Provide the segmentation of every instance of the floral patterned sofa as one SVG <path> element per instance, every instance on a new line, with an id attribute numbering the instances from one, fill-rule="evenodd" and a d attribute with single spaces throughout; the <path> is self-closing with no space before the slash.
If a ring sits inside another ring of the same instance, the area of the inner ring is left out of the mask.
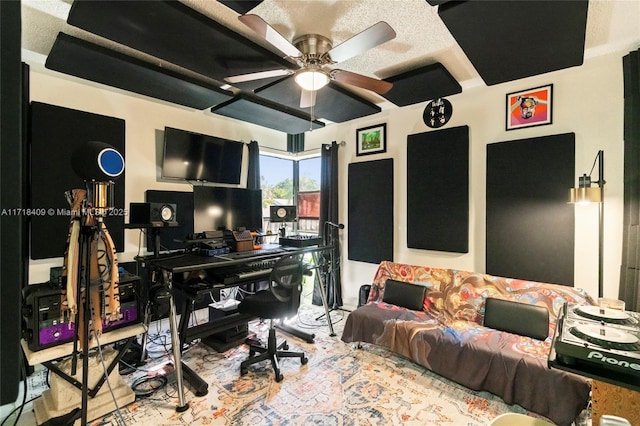
<path id="1" fill-rule="evenodd" d="M 558 313 L 565 302 L 595 305 L 595 301 L 582 290 L 567 286 L 497 277 L 479 273 L 433 268 L 383 261 L 379 266 L 370 290 L 367 303 L 354 311 L 348 316 L 342 336 L 343 342 L 365 342 L 385 346 L 434 372 L 471 389 L 488 391 L 500 397 L 508 404 L 518 404 L 561 425 L 570 425 L 589 403 L 590 379 L 548 367 L 547 361 Z M 483 326 L 487 297 L 546 307 L 548 311 L 548 335 L 544 341 Z M 383 302 L 387 279 L 426 286 L 421 311 Z"/>

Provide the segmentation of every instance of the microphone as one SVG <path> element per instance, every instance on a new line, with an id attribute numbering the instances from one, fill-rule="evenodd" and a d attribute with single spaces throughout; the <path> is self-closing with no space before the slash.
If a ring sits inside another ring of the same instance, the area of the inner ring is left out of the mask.
<path id="1" fill-rule="evenodd" d="M 97 141 L 91 141 L 80 146 L 72 153 L 71 162 L 71 166 L 75 173 L 85 181 L 87 188 L 87 198 L 94 215 L 99 216 L 105 216 L 107 212 L 113 208 L 114 202 L 113 180 L 122 174 L 124 170 L 124 159 L 122 155 L 110 145 L 106 143 Z"/>
<path id="2" fill-rule="evenodd" d="M 326 221 L 325 224 L 327 224 L 333 227 L 340 229 L 344 229 L 344 224 L 338 224 L 328 221 Z"/>

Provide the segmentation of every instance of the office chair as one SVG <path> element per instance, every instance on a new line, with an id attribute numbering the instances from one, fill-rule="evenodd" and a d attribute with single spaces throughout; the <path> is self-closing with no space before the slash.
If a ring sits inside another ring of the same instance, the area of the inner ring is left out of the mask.
<path id="1" fill-rule="evenodd" d="M 308 359 L 303 352 L 294 352 L 288 351 L 288 343 L 284 341 L 278 345 L 274 323 L 274 319 L 280 319 L 296 315 L 300 304 L 300 297 L 304 268 L 301 254 L 290 254 L 284 256 L 276 262 L 270 274 L 269 289 L 261 290 L 244 298 L 238 306 L 238 312 L 251 315 L 264 319 L 269 319 L 269 330 L 267 347 L 250 344 L 249 358 L 241 363 L 241 375 L 247 374 L 249 366 L 262 361 L 270 360 L 275 373 L 275 378 L 278 383 L 283 379 L 278 362 L 279 358 L 290 357 L 300 358 L 301 365 L 307 364 Z"/>

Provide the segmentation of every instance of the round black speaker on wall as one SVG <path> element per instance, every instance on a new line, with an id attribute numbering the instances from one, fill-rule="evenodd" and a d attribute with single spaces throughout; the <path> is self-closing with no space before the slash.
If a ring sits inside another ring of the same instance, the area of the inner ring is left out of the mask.
<path id="1" fill-rule="evenodd" d="M 428 127 L 433 128 L 439 128 L 446 124 L 452 116 L 453 110 L 451 102 L 444 98 L 438 98 L 429 102 L 424 111 L 423 116 L 423 120 Z"/>

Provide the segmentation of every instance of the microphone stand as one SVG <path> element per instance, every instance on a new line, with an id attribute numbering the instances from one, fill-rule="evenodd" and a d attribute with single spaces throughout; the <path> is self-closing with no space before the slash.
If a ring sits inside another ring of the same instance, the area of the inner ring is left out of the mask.
<path id="1" fill-rule="evenodd" d="M 332 223 L 328 221 L 323 224 L 325 233 L 328 237 L 328 245 L 332 247 L 329 253 L 329 263 L 327 271 L 325 273 L 325 283 L 327 283 L 327 288 L 329 283 L 331 283 L 335 290 L 336 285 L 335 274 L 334 275 L 335 261 L 334 254 L 336 250 L 339 250 L 339 246 L 336 242 L 336 239 L 334 235 L 337 229 L 344 229 L 343 225 L 336 226 Z M 323 314 L 317 317 L 316 320 L 322 319 L 325 315 L 329 316 L 332 311 L 339 310 L 346 312 L 351 312 L 348 310 L 334 306 L 329 309 L 326 314 Z M 331 228 L 331 232 L 326 232 L 329 227 Z M 328 296 L 328 291 L 325 292 Z M 331 322 L 330 318 L 327 319 Z"/>

